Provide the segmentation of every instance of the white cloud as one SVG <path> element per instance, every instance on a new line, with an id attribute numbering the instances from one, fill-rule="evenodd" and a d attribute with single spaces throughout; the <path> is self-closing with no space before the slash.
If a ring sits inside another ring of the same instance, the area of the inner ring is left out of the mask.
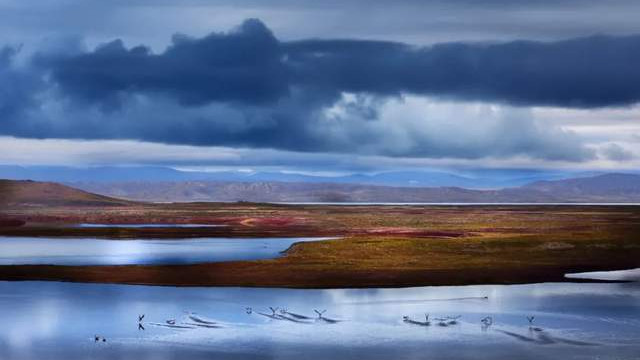
<path id="1" fill-rule="evenodd" d="M 411 95 L 376 101 L 370 97 L 360 95 L 344 94 L 341 100 L 326 111 L 327 121 L 319 123 L 315 128 L 324 137 L 336 142 L 337 147 L 348 148 L 346 142 L 357 142 L 356 149 L 363 154 L 379 153 L 430 158 L 459 158 L 463 159 L 486 158 L 508 158 L 520 156 L 543 160 L 583 161 L 594 157 L 592 150 L 585 146 L 583 139 L 572 131 L 565 129 L 558 123 L 536 116 L 527 108 L 479 102 L 450 101 Z M 374 107 L 376 115 L 370 114 Z"/>

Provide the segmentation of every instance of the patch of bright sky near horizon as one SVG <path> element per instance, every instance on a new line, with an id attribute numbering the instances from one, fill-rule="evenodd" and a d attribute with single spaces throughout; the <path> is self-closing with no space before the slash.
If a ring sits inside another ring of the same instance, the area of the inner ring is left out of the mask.
<path id="1" fill-rule="evenodd" d="M 135 140 L 87 140 L 56 138 L 34 139 L 0 136 L 0 164 L 89 166 L 94 165 L 163 165 L 186 169 L 255 171 L 267 169 L 324 174 L 431 167 L 440 168 L 473 167 L 592 169 L 610 170 L 639 168 L 640 164 L 640 106 L 575 109 L 556 107 L 520 107 L 491 103 L 445 100 L 427 96 L 407 95 L 385 100 L 378 110 L 379 118 L 375 121 L 359 118 L 349 113 L 356 101 L 353 94 L 343 94 L 342 99 L 324 110 L 327 120 L 318 131 L 344 136 L 343 142 L 353 142 L 359 132 L 381 139 L 374 144 L 363 142 L 355 153 L 302 152 L 273 149 L 224 146 L 198 146 L 155 143 Z M 553 1 L 508 2 L 496 0 L 479 5 L 471 1 L 398 1 L 393 7 L 380 2 L 351 1 L 303 2 L 279 0 L 269 2 L 245 0 L 233 1 L 111 1 L 31 1 L 0 0 L 0 44 L 24 44 L 21 60 L 48 43 L 81 37 L 88 48 L 121 37 L 129 47 L 144 42 L 160 53 L 167 45 L 173 33 L 182 33 L 199 38 L 213 31 L 227 31 L 251 16 L 261 19 L 282 40 L 329 38 L 392 40 L 421 45 L 453 41 L 499 42 L 520 39 L 550 41 L 594 34 L 624 35 L 640 33 L 640 24 L 635 15 L 640 12 L 640 3 L 632 1 Z M 390 156 L 398 145 L 420 147 L 422 143 L 436 144 L 431 156 Z M 386 155 L 376 154 L 379 149 L 386 150 Z"/>

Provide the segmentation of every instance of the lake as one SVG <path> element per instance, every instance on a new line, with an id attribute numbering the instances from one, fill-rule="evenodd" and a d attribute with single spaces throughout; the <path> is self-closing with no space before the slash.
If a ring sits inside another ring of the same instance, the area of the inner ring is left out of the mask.
<path id="1" fill-rule="evenodd" d="M 0 237 L 0 265 L 39 264 L 62 265 L 133 265 L 156 264 L 189 264 L 226 261 L 267 259 L 278 257 L 294 243 L 299 242 L 323 240 L 328 238 L 207 238 L 168 240 L 113 240 L 89 238 L 46 238 L 24 237 Z"/>
<path id="2" fill-rule="evenodd" d="M 309 290 L 243 288 L 188 288 L 37 282 L 0 282 L 0 307 L 2 322 L 0 329 L 0 356 L 3 360 L 152 359 L 389 359 L 639 359 L 640 348 L 640 286 L 636 283 L 595 283 L 587 284 L 561 283 L 503 286 L 428 287 L 397 289 Z M 429 313 L 430 326 L 403 322 L 403 315 L 415 321 L 424 321 L 425 313 Z M 271 319 L 269 306 L 288 310 Z M 489 315 L 494 322 L 485 327 L 480 320 Z M 327 310 L 320 321 L 314 310 Z M 137 317 L 146 314 L 139 327 Z M 175 325 L 167 325 L 166 320 L 175 320 Z M 526 316 L 534 316 L 533 323 L 529 323 Z"/>

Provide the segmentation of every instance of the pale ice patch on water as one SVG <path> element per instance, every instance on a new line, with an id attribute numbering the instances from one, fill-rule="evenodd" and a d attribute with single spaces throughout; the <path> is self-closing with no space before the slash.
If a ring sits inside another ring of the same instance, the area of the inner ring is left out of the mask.
<path id="1" fill-rule="evenodd" d="M 614 281 L 633 281 L 640 282 L 640 268 L 633 269 L 626 270 L 606 271 L 586 272 L 565 274 L 565 278 L 576 279 L 589 279 L 593 280 Z"/>

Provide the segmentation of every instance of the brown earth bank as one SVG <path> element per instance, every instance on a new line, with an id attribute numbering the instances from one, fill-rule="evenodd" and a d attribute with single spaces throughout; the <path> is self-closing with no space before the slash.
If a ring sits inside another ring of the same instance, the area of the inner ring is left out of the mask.
<path id="1" fill-rule="evenodd" d="M 87 237 L 101 237 L 117 239 L 146 238 L 318 236 L 340 236 L 340 239 L 295 244 L 281 259 L 174 266 L 0 266 L 0 280 L 52 280 L 164 285 L 207 286 L 266 286 L 312 288 L 343 287 L 389 287 L 425 285 L 502 284 L 564 280 L 563 275 L 568 272 L 611 270 L 640 267 L 640 206 L 370 206 L 286 205 L 242 203 L 186 203 L 180 204 L 118 203 L 108 198 L 100 205 L 85 198 L 91 195 L 77 195 L 72 204 L 60 201 L 43 205 L 35 198 L 29 202 L 18 202 L 0 207 L 0 219 L 11 219 L 10 226 L 0 226 L 0 236 Z M 227 226 L 204 228 L 73 228 L 76 223 L 129 224 L 144 223 L 167 224 L 216 224 Z"/>

